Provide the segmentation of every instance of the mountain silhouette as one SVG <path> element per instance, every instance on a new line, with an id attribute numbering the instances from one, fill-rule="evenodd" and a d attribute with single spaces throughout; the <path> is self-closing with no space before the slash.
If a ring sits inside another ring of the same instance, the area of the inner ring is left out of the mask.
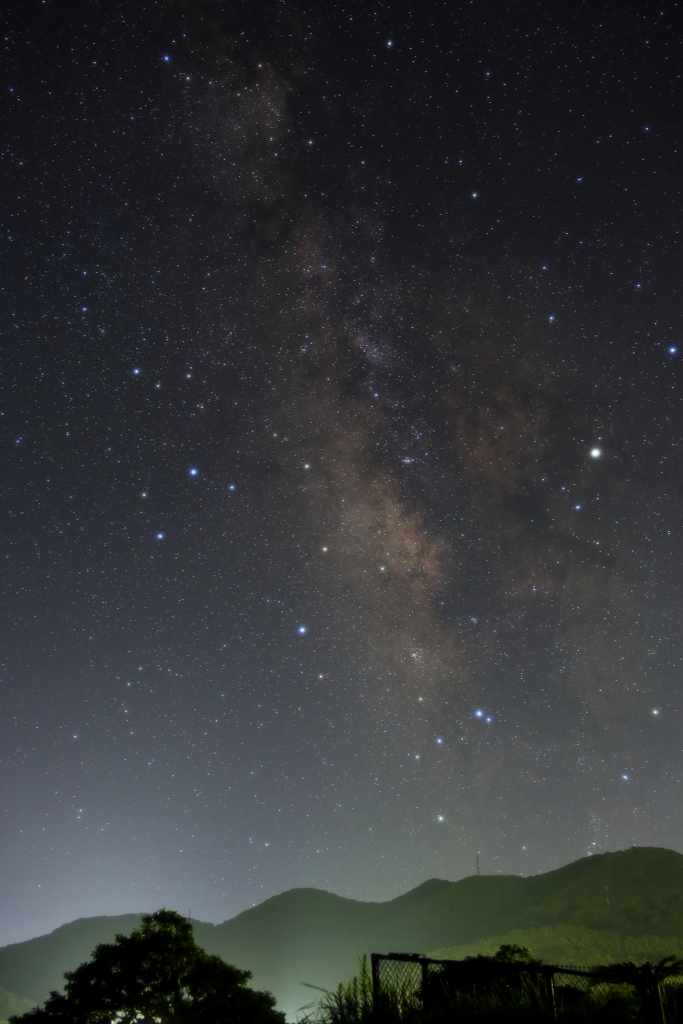
<path id="1" fill-rule="evenodd" d="M 540 929 L 563 925 L 599 931 L 626 938 L 656 936 L 679 949 L 683 930 L 683 854 L 661 848 L 634 848 L 624 851 L 590 856 L 545 874 L 528 877 L 508 876 L 473 876 L 454 882 L 432 879 L 396 898 L 382 903 L 360 902 L 312 888 L 293 889 L 271 898 L 217 926 L 193 920 L 196 941 L 208 951 L 254 973 L 253 986 L 272 991 L 288 1016 L 316 996 L 301 983 L 329 988 L 355 973 L 358 957 L 366 952 L 422 952 L 469 945 L 516 930 Z M 63 973 L 88 959 L 96 943 L 111 941 L 117 932 L 128 933 L 141 922 L 138 914 L 80 919 L 38 938 L 0 948 L 0 987 L 41 1003 L 52 989 L 61 989 Z"/>

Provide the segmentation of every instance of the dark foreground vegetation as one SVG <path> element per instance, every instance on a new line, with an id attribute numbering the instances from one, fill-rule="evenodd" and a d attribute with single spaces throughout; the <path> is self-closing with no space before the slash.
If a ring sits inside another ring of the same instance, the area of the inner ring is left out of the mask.
<path id="1" fill-rule="evenodd" d="M 437 959 L 461 960 L 475 954 L 493 955 L 501 944 L 527 946 L 545 963 L 587 965 L 660 960 L 671 952 L 683 957 L 683 855 L 667 849 L 638 848 L 588 857 L 547 874 L 527 877 L 475 875 L 455 882 L 433 879 L 394 899 L 381 903 L 364 903 L 314 889 L 296 889 L 277 895 L 219 925 L 192 921 L 196 942 L 205 950 L 242 969 L 253 971 L 253 987 L 272 992 L 291 1020 L 307 997 L 302 981 L 328 989 L 354 974 L 359 954 L 393 950 L 420 951 Z M 75 920 L 46 935 L 0 948 L 0 987 L 35 1004 L 42 1004 L 54 989 L 62 990 L 64 974 L 88 959 L 97 944 L 113 943 L 117 934 L 129 934 L 141 924 L 140 914 L 93 918 Z M 0 1009 L 0 1019 L 25 1008 Z"/>
<path id="2" fill-rule="evenodd" d="M 339 985 L 335 991 L 326 993 L 307 1018 L 307 1024 L 490 1024 L 626 1024 L 683 1024 L 683 961 L 668 957 L 656 964 L 621 963 L 585 970 L 548 966 L 532 958 L 528 949 L 505 945 L 493 956 L 478 956 L 455 962 L 437 961 L 426 958 L 374 957 L 372 974 L 364 957 L 358 975 L 349 983 Z"/>
<path id="3" fill-rule="evenodd" d="M 113 943 L 97 945 L 90 960 L 66 975 L 65 994 L 52 991 L 44 1006 L 10 1017 L 11 1024 L 147 1024 L 160 1021 L 164 1024 L 265 1024 L 284 1024 L 284 1015 L 274 1009 L 275 1001 L 269 993 L 254 991 L 246 986 L 251 974 L 228 964 L 219 957 L 207 953 L 196 944 L 190 922 L 173 911 L 162 910 L 142 918 L 142 925 L 129 936 L 118 935 Z"/>
<path id="4" fill-rule="evenodd" d="M 562 1024 L 683 1024 L 683 961 L 668 956 L 656 964 L 627 962 L 589 969 L 551 966 L 533 958 L 528 948 L 503 944 L 494 956 L 477 955 L 460 960 L 439 960 L 415 954 L 372 954 L 370 970 L 364 956 L 355 979 L 323 995 L 300 1024 Z M 44 1005 L 10 1017 L 10 1024 L 284 1024 L 284 1015 L 276 1010 L 272 995 L 246 987 L 251 975 L 204 951 L 195 941 L 191 922 L 173 911 L 162 910 L 142 918 L 142 924 L 128 936 L 117 935 L 114 942 L 97 945 L 90 960 L 65 975 L 65 993 L 52 992 Z"/>

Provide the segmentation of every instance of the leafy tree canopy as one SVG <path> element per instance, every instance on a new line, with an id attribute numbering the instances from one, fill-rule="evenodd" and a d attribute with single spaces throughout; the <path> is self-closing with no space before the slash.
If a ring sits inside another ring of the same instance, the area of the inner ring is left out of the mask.
<path id="1" fill-rule="evenodd" d="M 65 995 L 52 991 L 44 1006 L 10 1018 L 11 1024 L 137 1024 L 238 1024 L 284 1024 L 284 1015 L 274 1009 L 275 1001 L 269 993 L 255 991 L 245 986 L 252 974 L 225 963 L 220 957 L 208 954 L 195 943 L 191 924 L 179 914 L 164 909 L 144 917 L 142 925 L 129 936 L 118 935 L 113 943 L 97 945 L 90 960 L 66 975 Z"/>
<path id="2" fill-rule="evenodd" d="M 526 964 L 533 967 L 539 967 L 542 962 L 533 958 L 531 952 L 526 946 L 522 946 L 515 944 L 504 944 L 499 947 L 496 953 L 492 955 L 480 954 L 464 957 L 466 961 L 515 964 Z"/>

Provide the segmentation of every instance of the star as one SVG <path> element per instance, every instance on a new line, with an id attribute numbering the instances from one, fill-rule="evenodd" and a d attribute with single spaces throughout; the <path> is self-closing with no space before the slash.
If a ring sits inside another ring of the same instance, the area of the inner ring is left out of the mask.
<path id="1" fill-rule="evenodd" d="M 189 870 L 175 881 L 177 906 L 187 908 L 197 873 L 214 880 L 191 901 L 198 917 L 228 916 L 293 884 L 356 892 L 380 901 L 420 883 L 424 870 L 466 876 L 479 849 L 497 872 L 536 874 L 612 845 L 668 845 L 683 851 L 683 820 L 674 816 L 681 754 L 675 728 L 680 664 L 676 625 L 683 615 L 676 568 L 683 556 L 677 486 L 683 347 L 671 285 L 677 231 L 676 66 L 632 49 L 629 76 L 617 75 L 632 25 L 607 4 L 591 90 L 578 58 L 561 72 L 573 113 L 558 127 L 548 96 L 546 59 L 557 30 L 548 22 L 522 40 L 511 5 L 497 5 L 495 24 L 473 3 L 464 36 L 443 4 L 411 4 L 407 28 L 368 5 L 321 5 L 315 31 L 294 32 L 286 47 L 262 27 L 257 3 L 208 32 L 203 17 L 224 3 L 169 4 L 161 27 L 129 7 L 124 22 L 103 3 L 94 52 L 91 26 L 53 11 L 60 48 L 20 3 L 15 18 L 46 79 L 62 83 L 51 99 L 19 58 L 10 66 L 21 114 L 5 117 L 10 208 L 5 240 L 12 269 L 7 372 L 0 411 L 8 469 L 2 474 L 7 589 L 0 640 L 36 680 L 28 689 L 13 668 L 3 680 L 6 760 L 26 783 L 7 790 L 0 873 L 14 893 L 31 892 L 45 864 L 30 853 L 68 788 L 68 815 L 83 801 L 127 852 L 102 868 L 112 914 L 124 911 L 131 879 L 141 907 L 163 902 L 154 879 L 174 874 L 177 842 L 157 844 L 149 830 L 185 841 Z M 0 915 L 0 946 L 66 912 L 97 912 L 77 878 L 97 871 L 95 846 L 74 852 L 56 829 L 49 842 L 53 891 L 40 913 Z M 588 4 L 561 25 L 568 53 L 580 54 L 592 20 Z M 76 721 L 88 726 L 72 762 L 51 738 L 53 726 Z M 641 123 L 644 80 L 657 100 L 657 130 Z M 618 762 L 628 753 L 638 783 L 609 802 L 611 783 L 634 781 Z M 501 46 L 525 73 L 524 89 L 502 73 Z M 449 824 L 426 866 L 429 822 Z M 41 138 L 81 139 L 92 143 L 58 146 L 43 160 Z M 113 708 L 145 737 L 120 736 Z M 594 131 L 598 106 L 622 129 Z M 153 764 L 155 786 L 139 786 L 138 769 Z M 601 709 L 609 708 L 610 729 L 587 727 Z M 125 54 L 115 75 L 104 61 L 109 52 Z M 329 826 L 341 800 L 345 833 Z M 236 854 L 251 833 L 254 860 Z M 447 794 L 454 817 L 432 807 Z M 274 844 L 289 854 L 265 866 Z M 498 711 L 469 703 L 482 693 Z"/>

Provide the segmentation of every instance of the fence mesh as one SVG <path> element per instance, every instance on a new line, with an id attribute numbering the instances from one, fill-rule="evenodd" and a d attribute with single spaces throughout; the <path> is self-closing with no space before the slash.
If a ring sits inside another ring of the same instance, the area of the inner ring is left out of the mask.
<path id="1" fill-rule="evenodd" d="M 503 1019 L 507 1022 L 560 1022 L 564 1024 L 607 1024 L 621 1022 L 649 1024 L 683 1024 L 683 976 L 675 975 L 660 979 L 652 966 L 619 965 L 585 968 L 534 963 L 506 963 L 487 958 L 459 961 L 435 960 L 416 954 L 372 954 L 373 1001 L 376 1010 L 390 1011 L 391 1018 L 406 1022 L 475 1021 Z"/>
<path id="2" fill-rule="evenodd" d="M 644 1015 L 649 1018 L 642 991 L 632 983 L 617 981 L 597 971 L 565 968 L 556 968 L 553 974 L 553 985 L 555 1005 L 555 1014 L 558 1020 L 571 1020 L 579 1018 L 589 1020 L 642 1020 Z M 652 1024 L 656 1024 L 662 1018 L 654 1017 Z"/>
<path id="3" fill-rule="evenodd" d="M 389 1006 L 403 1018 L 423 1011 L 425 982 L 431 961 L 417 954 L 398 954 L 385 957 L 373 953 L 372 958 L 373 1000 L 376 1009 L 381 1005 L 384 1009 Z"/>
<path id="4" fill-rule="evenodd" d="M 669 1024 L 683 1024 L 683 977 L 679 976 L 669 976 L 660 986 L 660 993 L 662 1002 L 664 1019 Z"/>

